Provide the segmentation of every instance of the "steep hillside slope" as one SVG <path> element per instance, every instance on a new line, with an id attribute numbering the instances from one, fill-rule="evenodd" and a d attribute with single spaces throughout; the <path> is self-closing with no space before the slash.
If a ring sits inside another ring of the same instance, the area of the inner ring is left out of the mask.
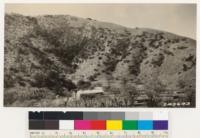
<path id="1" fill-rule="evenodd" d="M 90 18 L 86 19 L 65 15 L 51 15 L 32 17 L 15 14 L 5 14 L 5 43 L 4 86 L 5 90 L 4 100 L 6 106 L 71 106 L 66 104 L 67 100 L 66 97 L 72 96 L 72 92 L 78 89 L 88 89 L 97 86 L 102 86 L 108 94 L 117 91 L 123 95 L 133 93 L 132 87 L 142 86 L 142 89 L 157 92 L 167 90 L 195 90 L 196 50 L 196 41 L 188 38 L 165 32 L 143 28 L 128 28 L 118 25 L 97 21 Z"/>

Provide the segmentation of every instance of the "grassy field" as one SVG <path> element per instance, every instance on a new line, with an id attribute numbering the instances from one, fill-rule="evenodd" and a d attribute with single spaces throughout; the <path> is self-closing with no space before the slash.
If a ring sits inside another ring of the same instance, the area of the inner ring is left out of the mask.
<path id="1" fill-rule="evenodd" d="M 151 95 L 143 93 L 133 95 L 115 94 L 109 94 L 92 97 L 86 97 L 80 98 L 78 101 L 77 99 L 72 97 L 73 96 L 56 96 L 51 94 L 53 93 L 49 92 L 46 92 L 41 90 L 36 93 L 29 93 L 29 94 L 21 92 L 22 93 L 11 93 L 5 96 L 8 98 L 3 100 L 6 101 L 11 101 L 11 103 L 6 103 L 6 105 L 10 106 L 32 107 L 30 106 L 37 107 L 194 107 L 195 105 L 195 92 L 192 90 L 188 90 L 180 93 L 176 93 L 162 92 L 158 94 L 154 95 Z"/>

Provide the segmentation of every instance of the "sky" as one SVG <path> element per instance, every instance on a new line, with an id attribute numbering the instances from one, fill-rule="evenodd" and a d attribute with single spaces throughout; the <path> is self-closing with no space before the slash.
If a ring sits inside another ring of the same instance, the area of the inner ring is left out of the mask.
<path id="1" fill-rule="evenodd" d="M 65 14 L 79 17 L 88 18 L 92 18 L 101 21 L 109 22 L 122 25 L 127 27 L 136 28 L 134 27 L 149 28 L 154 29 L 161 30 L 196 39 L 196 4 L 6 4 L 5 9 L 6 13 L 17 13 L 21 14 L 34 16 L 38 15 L 55 14 Z"/>

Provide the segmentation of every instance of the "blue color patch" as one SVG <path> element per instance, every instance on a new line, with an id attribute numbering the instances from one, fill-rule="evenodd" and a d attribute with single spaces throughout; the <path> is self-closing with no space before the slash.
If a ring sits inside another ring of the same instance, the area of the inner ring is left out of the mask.
<path id="1" fill-rule="evenodd" d="M 147 120 L 138 120 L 138 130 L 153 130 L 153 121 Z"/>

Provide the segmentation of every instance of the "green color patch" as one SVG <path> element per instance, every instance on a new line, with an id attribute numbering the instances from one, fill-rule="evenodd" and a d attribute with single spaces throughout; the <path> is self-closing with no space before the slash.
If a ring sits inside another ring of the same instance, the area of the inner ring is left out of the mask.
<path id="1" fill-rule="evenodd" d="M 134 120 L 123 120 L 123 130 L 137 130 L 138 128 L 138 121 Z"/>

